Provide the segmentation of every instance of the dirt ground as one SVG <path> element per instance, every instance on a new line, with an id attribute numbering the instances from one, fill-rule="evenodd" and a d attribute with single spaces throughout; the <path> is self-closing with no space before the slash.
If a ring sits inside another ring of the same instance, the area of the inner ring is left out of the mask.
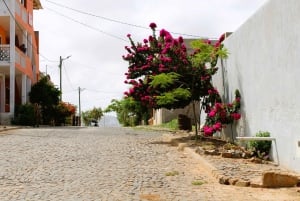
<path id="1" fill-rule="evenodd" d="M 218 180 L 207 167 L 201 165 L 203 157 L 200 161 L 196 153 L 193 157 L 185 151 L 181 152 L 187 156 L 188 164 L 187 168 L 196 176 L 204 173 L 208 175 L 207 180 L 205 185 L 201 186 L 202 190 L 204 188 L 208 193 L 207 200 L 226 201 L 228 200 L 233 201 L 246 201 L 250 200 L 263 201 L 300 201 L 300 187 L 282 188 L 262 188 L 242 187 L 231 185 L 226 185 L 220 184 Z M 196 142 L 189 137 L 185 137 L 179 138 L 178 137 L 169 141 L 169 145 L 174 146 L 178 146 L 179 143 L 187 143 L 191 147 L 199 146 L 209 148 L 223 149 L 226 142 L 219 140 L 205 139 L 199 140 Z M 219 160 L 217 156 L 215 160 Z M 158 200 L 154 198 L 153 200 Z"/>

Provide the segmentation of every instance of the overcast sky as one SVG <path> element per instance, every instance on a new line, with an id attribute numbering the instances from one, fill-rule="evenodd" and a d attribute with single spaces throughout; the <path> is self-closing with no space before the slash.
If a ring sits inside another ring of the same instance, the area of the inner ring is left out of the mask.
<path id="1" fill-rule="evenodd" d="M 59 57 L 65 58 L 71 55 L 71 57 L 63 61 L 62 80 L 63 101 L 68 102 L 78 106 L 79 100 L 78 87 L 84 89 L 81 93 L 81 110 L 85 111 L 97 107 L 106 108 L 112 99 L 121 99 L 129 86 L 124 84 L 125 78 L 124 74 L 127 70 L 128 63 L 122 60 L 122 55 L 127 54 L 123 46 L 130 45 L 126 36 L 129 33 L 135 41 L 141 41 L 150 35 L 152 31 L 148 27 L 151 22 L 155 22 L 159 30 L 163 28 L 174 33 L 173 37 L 178 37 L 177 33 L 186 38 L 204 37 L 217 38 L 224 32 L 234 32 L 268 0 L 140 0 L 121 0 L 117 1 L 107 0 L 40 0 L 43 8 L 34 12 L 34 29 L 40 32 L 40 70 L 49 74 L 53 82 L 59 89 Z"/>

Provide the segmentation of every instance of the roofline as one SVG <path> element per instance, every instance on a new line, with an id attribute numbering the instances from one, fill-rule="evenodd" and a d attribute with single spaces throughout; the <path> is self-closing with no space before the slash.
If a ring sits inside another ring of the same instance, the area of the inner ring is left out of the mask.
<path id="1" fill-rule="evenodd" d="M 38 10 L 39 9 L 43 9 L 42 4 L 41 6 L 40 0 L 33 0 L 33 9 L 37 9 Z"/>

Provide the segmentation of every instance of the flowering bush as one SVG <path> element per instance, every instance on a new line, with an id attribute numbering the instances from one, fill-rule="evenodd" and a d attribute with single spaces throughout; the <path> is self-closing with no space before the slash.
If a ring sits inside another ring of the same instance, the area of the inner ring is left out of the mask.
<path id="1" fill-rule="evenodd" d="M 132 39 L 130 34 L 127 35 L 131 43 L 130 47 L 126 46 L 127 54 L 122 58 L 129 63 L 125 83 L 131 85 L 130 89 L 124 93 L 126 97 L 130 97 L 149 108 L 164 108 L 171 109 L 182 108 L 191 103 L 195 104 L 196 101 L 200 101 L 204 106 L 206 111 L 210 110 L 215 102 L 222 102 L 216 90 L 213 86 L 211 81 L 212 77 L 218 70 L 216 66 L 218 58 L 227 58 L 227 51 L 223 47 L 222 42 L 225 38 L 224 34 L 213 44 L 208 40 L 196 40 L 191 43 L 193 50 L 192 52 L 188 52 L 182 37 L 174 38 L 166 29 L 161 29 L 156 37 L 156 24 L 152 23 L 149 25 L 153 32 L 150 36 L 141 42 L 135 43 Z M 215 130 L 221 129 L 223 122 L 215 122 L 211 128 Z M 211 118 L 219 112 L 216 109 L 215 113 L 211 111 Z M 199 112 L 194 111 L 194 119 L 198 119 L 195 114 Z M 197 123 L 195 125 L 196 134 L 197 136 Z"/>
<path id="2" fill-rule="evenodd" d="M 235 93 L 235 100 L 231 103 L 226 103 L 216 102 L 212 107 L 208 107 L 206 121 L 203 130 L 205 136 L 211 136 L 216 132 L 221 130 L 223 126 L 224 128 L 224 124 L 231 124 L 235 121 L 239 120 L 241 118 L 241 114 L 239 113 L 240 105 L 240 98 L 241 98 L 240 94 L 238 90 L 236 90 Z M 210 94 L 213 95 L 218 92 L 215 91 L 216 92 L 212 93 Z"/>
<path id="3" fill-rule="evenodd" d="M 166 29 L 161 29 L 157 37 L 155 33 L 157 27 L 155 23 L 150 23 L 153 34 L 143 40 L 143 42 L 135 43 L 132 39 L 130 34 L 127 35 L 131 43 L 131 47 L 125 46 L 128 54 L 123 56 L 123 59 L 129 63 L 128 70 L 125 74 L 127 79 L 124 82 L 131 85 L 131 88 L 125 92 L 125 96 L 134 98 L 134 100 L 142 102 L 145 105 L 152 108 L 160 108 L 162 107 L 170 109 L 181 108 L 187 105 L 193 101 L 199 101 L 200 98 L 208 95 L 208 91 L 213 89 L 211 82 L 212 75 L 216 73 L 218 69 L 215 64 L 219 56 L 223 58 L 227 56 L 226 51 L 222 50 L 221 42 L 224 40 L 224 36 L 213 46 L 209 40 L 196 40 L 191 45 L 195 50 L 189 54 L 185 45 L 182 37 L 174 38 Z M 212 64 L 209 68 L 206 65 L 207 61 Z"/>

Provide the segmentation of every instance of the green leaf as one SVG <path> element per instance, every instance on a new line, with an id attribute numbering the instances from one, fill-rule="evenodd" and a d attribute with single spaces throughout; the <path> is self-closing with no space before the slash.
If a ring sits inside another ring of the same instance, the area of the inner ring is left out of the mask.
<path id="1" fill-rule="evenodd" d="M 180 75 L 176 73 L 172 72 L 168 73 L 163 73 L 150 77 L 153 79 L 150 83 L 150 86 L 155 87 L 160 87 L 164 89 L 168 87 L 173 84 L 173 83 L 179 79 Z"/>

